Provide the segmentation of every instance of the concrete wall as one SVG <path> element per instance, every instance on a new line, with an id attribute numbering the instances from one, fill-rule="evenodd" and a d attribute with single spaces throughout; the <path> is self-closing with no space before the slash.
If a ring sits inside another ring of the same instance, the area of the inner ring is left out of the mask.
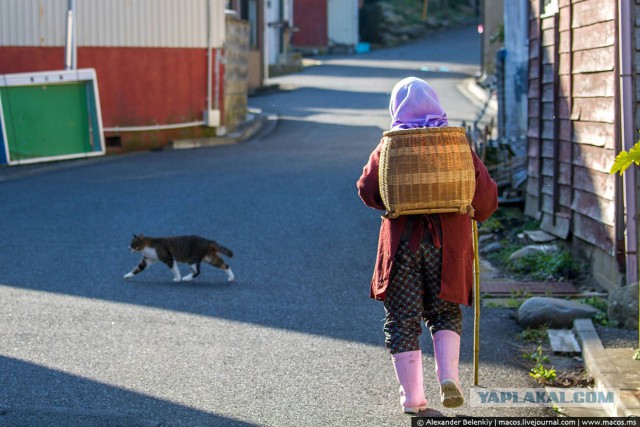
<path id="1" fill-rule="evenodd" d="M 237 124 L 245 120 L 247 111 L 247 106 L 249 75 L 249 39 L 250 27 L 248 22 L 229 16 L 226 20 L 227 31 L 225 49 L 225 73 L 224 108 L 225 116 L 224 121 L 226 129 L 231 129 L 235 128 Z"/>

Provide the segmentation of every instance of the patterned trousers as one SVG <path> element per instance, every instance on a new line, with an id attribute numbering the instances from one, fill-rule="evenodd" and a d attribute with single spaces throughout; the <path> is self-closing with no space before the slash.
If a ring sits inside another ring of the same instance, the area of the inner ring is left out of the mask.
<path id="1" fill-rule="evenodd" d="M 427 242 L 422 243 L 418 252 L 414 253 L 409 250 L 409 242 L 401 242 L 396 255 L 384 304 L 386 313 L 384 328 L 386 348 L 393 354 L 420 349 L 419 338 L 422 332 L 421 321 L 424 320 L 432 335 L 441 330 L 451 330 L 460 335 L 462 327 L 462 317 L 461 310 L 458 304 L 446 301 L 439 298 L 442 263 L 442 250 Z"/>

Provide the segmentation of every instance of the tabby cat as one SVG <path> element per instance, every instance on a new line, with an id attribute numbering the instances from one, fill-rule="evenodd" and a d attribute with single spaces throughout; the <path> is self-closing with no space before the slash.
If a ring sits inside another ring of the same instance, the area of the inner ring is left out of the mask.
<path id="1" fill-rule="evenodd" d="M 231 269 L 218 255 L 223 254 L 232 258 L 233 252 L 213 241 L 197 236 L 182 236 L 157 238 L 134 234 L 130 244 L 130 250 L 143 253 L 141 261 L 133 270 L 125 275 L 125 279 L 130 278 L 144 270 L 148 266 L 158 261 L 165 263 L 173 271 L 174 281 L 189 281 L 200 275 L 200 263 L 204 261 L 215 267 L 219 268 L 225 271 L 228 277 L 228 281 L 234 281 L 234 275 Z M 177 265 L 178 261 L 189 265 L 191 273 L 185 277 L 181 277 L 180 271 Z"/>

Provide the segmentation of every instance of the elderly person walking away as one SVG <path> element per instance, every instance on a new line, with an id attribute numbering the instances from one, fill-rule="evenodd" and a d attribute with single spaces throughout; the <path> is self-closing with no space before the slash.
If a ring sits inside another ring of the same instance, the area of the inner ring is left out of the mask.
<path id="1" fill-rule="evenodd" d="M 370 292 L 371 298 L 384 302 L 385 314 L 384 330 L 386 347 L 389 351 L 400 387 L 400 402 L 405 413 L 417 413 L 428 408 L 423 385 L 422 354 L 419 339 L 422 332 L 421 321 L 428 327 L 433 341 L 436 375 L 440 385 L 442 405 L 446 407 L 459 407 L 464 401 L 458 371 L 462 322 L 460 304 L 470 305 L 472 301 L 473 271 L 472 224 L 469 215 L 458 213 L 406 215 L 395 218 L 383 217 L 379 233 L 378 251 Z M 390 97 L 391 130 L 449 126 L 448 119 L 433 88 L 421 79 L 411 77 L 402 80 L 395 85 Z M 472 152 L 476 188 L 472 203 L 476 221 L 485 221 L 497 208 L 497 187 L 480 159 Z M 379 187 L 379 168 L 382 141 L 373 151 L 357 183 L 359 195 L 365 204 L 374 209 L 385 210 Z"/>

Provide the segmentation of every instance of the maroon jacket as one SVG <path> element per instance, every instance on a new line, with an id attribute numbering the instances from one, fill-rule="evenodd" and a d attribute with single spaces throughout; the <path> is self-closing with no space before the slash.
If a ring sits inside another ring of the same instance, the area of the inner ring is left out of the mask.
<path id="1" fill-rule="evenodd" d="M 460 304 L 471 305 L 472 301 L 473 275 L 473 250 L 471 218 L 467 215 L 456 213 L 439 214 L 442 233 L 441 241 L 442 249 L 442 267 L 440 299 Z M 408 216 L 401 216 L 395 219 L 383 218 L 380 230 L 377 258 L 371 285 L 371 299 L 384 300 L 397 249 L 403 235 Z M 478 157 L 472 152 L 476 177 L 476 189 L 472 204 L 475 211 L 474 220 L 485 221 L 497 208 L 497 185 L 491 178 L 486 168 Z M 378 173 L 382 141 L 372 153 L 357 184 L 359 195 L 367 206 L 381 210 L 386 210 L 379 191 L 379 177 Z M 412 238 L 417 234 L 414 228 L 410 244 L 413 251 L 417 250 L 423 230 L 423 221 L 415 221 L 418 239 Z M 433 220 L 427 222 L 433 225 Z M 436 237 L 433 241 L 441 240 Z"/>

